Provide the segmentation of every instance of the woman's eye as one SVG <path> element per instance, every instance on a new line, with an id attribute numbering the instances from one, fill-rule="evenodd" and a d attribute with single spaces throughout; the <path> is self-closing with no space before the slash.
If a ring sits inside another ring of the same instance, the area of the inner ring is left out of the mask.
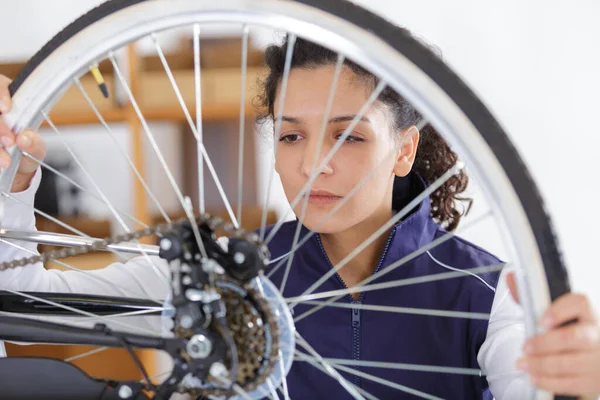
<path id="1" fill-rule="evenodd" d="M 355 136 L 350 135 L 345 138 L 345 142 L 350 143 L 363 142 L 364 140 L 365 139 Z M 336 136 L 336 140 L 339 140 L 342 136 L 342 134 Z"/>
<path id="2" fill-rule="evenodd" d="M 280 142 L 294 143 L 302 139 L 302 137 L 298 134 L 286 134 L 280 138 Z"/>

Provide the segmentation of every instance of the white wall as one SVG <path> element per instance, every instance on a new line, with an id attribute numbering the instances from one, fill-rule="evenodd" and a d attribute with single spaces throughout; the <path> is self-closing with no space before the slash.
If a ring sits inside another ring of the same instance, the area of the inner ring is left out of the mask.
<path id="1" fill-rule="evenodd" d="M 599 128 L 595 118 L 599 104 L 597 95 L 600 91 L 600 54 L 598 50 L 600 3 L 593 0 L 580 0 L 569 2 L 554 0 L 508 0 L 492 3 L 479 0 L 423 0 L 410 2 L 389 0 L 354 0 L 359 3 L 414 31 L 441 48 L 445 59 L 481 97 L 506 128 L 529 165 L 540 186 L 555 220 L 572 273 L 575 288 L 587 292 L 600 306 L 600 292 L 595 288 L 600 280 L 600 264 L 592 251 L 600 238 L 596 230 L 600 219 L 596 208 L 598 173 L 597 154 L 600 148 Z M 1 0 L 0 23 L 0 60 L 5 61 L 27 58 L 54 33 L 79 14 L 101 1 L 97 0 Z"/>

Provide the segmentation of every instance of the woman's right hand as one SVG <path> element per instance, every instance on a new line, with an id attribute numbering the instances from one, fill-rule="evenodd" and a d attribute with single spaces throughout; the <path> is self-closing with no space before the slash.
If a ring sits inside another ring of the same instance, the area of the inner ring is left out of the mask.
<path id="1" fill-rule="evenodd" d="M 30 130 L 25 130 L 17 135 L 9 129 L 2 116 L 10 111 L 12 104 L 9 89 L 10 79 L 0 74 L 0 145 L 0 168 L 4 169 L 10 165 L 11 157 L 6 149 L 12 146 L 16 143 L 18 148 L 22 151 L 26 152 L 38 160 L 43 160 L 46 154 L 46 145 L 37 132 Z M 35 172 L 38 167 L 38 163 L 30 158 L 23 156 L 11 188 L 11 192 L 19 192 L 27 189 Z"/>

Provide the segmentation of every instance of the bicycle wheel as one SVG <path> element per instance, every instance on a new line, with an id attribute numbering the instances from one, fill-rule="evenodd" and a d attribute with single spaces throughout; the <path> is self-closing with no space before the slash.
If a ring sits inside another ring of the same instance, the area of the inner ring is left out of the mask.
<path id="1" fill-rule="evenodd" d="M 202 26 L 218 23 L 239 25 L 243 43 L 241 91 L 245 94 L 248 31 L 258 26 L 287 32 L 290 38 L 303 38 L 330 49 L 344 59 L 350 60 L 378 77 L 380 91 L 387 85 L 413 104 L 427 123 L 434 127 L 459 154 L 482 189 L 492 210 L 482 217 L 494 216 L 510 265 L 518 272 L 519 292 L 527 334 L 532 335 L 542 330 L 537 321 L 552 300 L 569 291 L 568 279 L 549 218 L 537 189 L 519 156 L 499 125 L 481 102 L 437 57 L 403 30 L 373 14 L 342 0 L 314 0 L 249 2 L 234 0 L 216 6 L 214 2 L 191 0 L 113 0 L 103 4 L 77 20 L 56 36 L 31 59 L 11 85 L 14 107 L 5 119 L 17 133 L 27 127 L 39 127 L 44 121 L 60 134 L 48 113 L 69 87 L 76 86 L 85 93 L 79 80 L 93 65 L 108 59 L 118 80 L 154 150 L 180 205 L 191 220 L 191 209 L 149 127 L 115 56 L 117 50 L 141 38 L 152 39 L 186 121 L 198 143 L 200 165 L 206 164 L 210 175 L 219 182 L 211 157 L 202 144 L 202 111 L 200 97 L 200 48 L 198 40 L 194 42 L 196 122 L 192 117 L 160 46 L 158 33 L 185 26 L 197 39 Z M 348 394 L 358 398 L 372 397 L 378 385 L 397 390 L 401 395 L 436 399 L 447 395 L 427 392 L 427 378 L 414 380 L 415 386 L 394 382 L 386 372 L 383 379 L 363 371 L 369 368 L 417 371 L 423 375 L 434 374 L 481 375 L 480 369 L 448 365 L 424 365 L 398 360 L 385 364 L 384 360 L 362 360 L 359 354 L 351 360 L 327 360 L 317 354 L 301 336 L 297 336 L 307 353 L 294 352 L 291 337 L 281 341 L 290 344 L 286 361 L 306 362 L 334 377 Z M 324 307 L 337 307 L 350 315 L 373 312 L 412 312 L 391 303 L 390 308 L 352 302 L 339 307 L 335 300 L 354 292 L 379 290 L 374 280 L 426 253 L 436 260 L 428 251 L 456 236 L 447 232 L 432 246 L 420 247 L 358 283 L 355 289 L 314 292 L 323 282 L 320 278 L 300 293 L 269 296 L 273 309 L 281 312 L 280 331 L 293 332 L 294 328 L 284 310 L 288 304 L 305 306 L 306 313 L 294 315 L 297 329 L 301 319 Z M 289 252 L 273 259 L 274 269 L 286 263 L 280 285 L 284 287 L 296 249 L 313 235 L 322 249 L 318 236 L 308 231 L 301 241 L 295 224 L 283 226 L 282 220 L 267 230 L 265 217 L 274 173 L 270 172 L 267 184 L 261 226 L 257 232 L 266 244 L 277 242 L 282 230 L 294 238 Z M 73 245 L 82 243 L 70 238 L 50 239 L 12 229 L 2 233 L 6 244 L 15 239 Z M 94 196 L 102 201 L 126 231 L 133 228 L 123 218 L 127 217 L 139 225 L 140 221 L 115 208 L 97 185 L 93 183 Z M 224 203 L 229 217 L 237 229 L 243 190 L 239 183 L 237 217 L 222 185 L 217 183 L 215 190 Z M 281 370 L 279 376 L 240 396 L 262 396 L 266 393 L 277 394 L 269 385 L 286 387 Z M 16 169 L 16 162 L 0 176 L 0 188 L 6 203 L 15 198 L 9 193 Z M 504 267 L 503 263 L 463 272 L 451 271 L 447 278 L 497 272 Z M 459 170 L 455 167 L 425 188 L 421 195 L 425 198 Z M 330 270 L 333 276 L 369 243 L 364 243 Z M 427 318 L 450 318 L 458 315 L 422 309 L 411 313 L 428 314 Z M 396 223 L 414 207 L 410 204 L 385 223 L 389 227 Z M 85 98 L 110 134 L 110 128 L 87 94 Z M 290 72 L 288 56 L 282 84 L 282 99 Z M 240 118 L 244 125 L 246 99 L 242 94 Z M 554 396 L 538 390 L 530 397 L 540 399 Z M 199 256 L 207 259 L 209 252 L 198 243 Z M 197 207 L 202 214 L 205 210 L 200 192 Z M 281 115 L 275 115 L 275 131 L 281 126 Z M 149 198 L 155 202 L 156 198 L 144 182 Z M 299 196 L 292 202 L 292 209 L 303 199 Z M 147 247 L 145 253 L 156 254 L 156 248 Z M 408 283 L 403 280 L 394 282 L 397 288 Z M 433 282 L 441 277 L 423 277 Z M 240 142 L 244 137 L 244 129 L 240 128 Z M 14 152 L 14 158 L 17 162 L 21 154 Z M 128 250 L 112 246 L 112 251 Z M 136 244 L 129 249 L 141 250 Z M 30 293 L 28 298 L 40 298 Z"/>

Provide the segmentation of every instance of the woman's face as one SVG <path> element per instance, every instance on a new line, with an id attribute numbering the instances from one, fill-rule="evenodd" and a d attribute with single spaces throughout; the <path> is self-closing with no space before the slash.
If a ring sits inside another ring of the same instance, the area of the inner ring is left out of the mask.
<path id="1" fill-rule="evenodd" d="M 344 231 L 368 220 L 379 221 L 390 216 L 394 174 L 405 175 L 410 171 L 418 138 L 418 133 L 401 145 L 392 135 L 402 135 L 407 132 L 392 132 L 392 115 L 387 107 L 376 101 L 362 117 L 341 147 L 324 167 L 312 185 L 307 208 L 303 219 L 301 213 L 304 201 L 300 201 L 294 208 L 294 212 L 307 228 L 322 233 L 335 233 Z M 348 67 L 343 67 L 338 83 L 332 107 L 325 129 L 320 152 L 316 154 L 324 117 L 335 69 L 332 65 L 312 69 L 292 69 L 289 78 L 280 133 L 276 140 L 276 170 L 280 176 L 287 199 L 290 203 L 295 199 L 309 179 L 312 171 L 317 169 L 336 142 L 368 99 L 370 91 Z M 321 222 L 363 178 L 370 175 L 369 179 L 326 223 Z M 274 116 L 279 115 L 279 95 L 275 100 Z"/>

